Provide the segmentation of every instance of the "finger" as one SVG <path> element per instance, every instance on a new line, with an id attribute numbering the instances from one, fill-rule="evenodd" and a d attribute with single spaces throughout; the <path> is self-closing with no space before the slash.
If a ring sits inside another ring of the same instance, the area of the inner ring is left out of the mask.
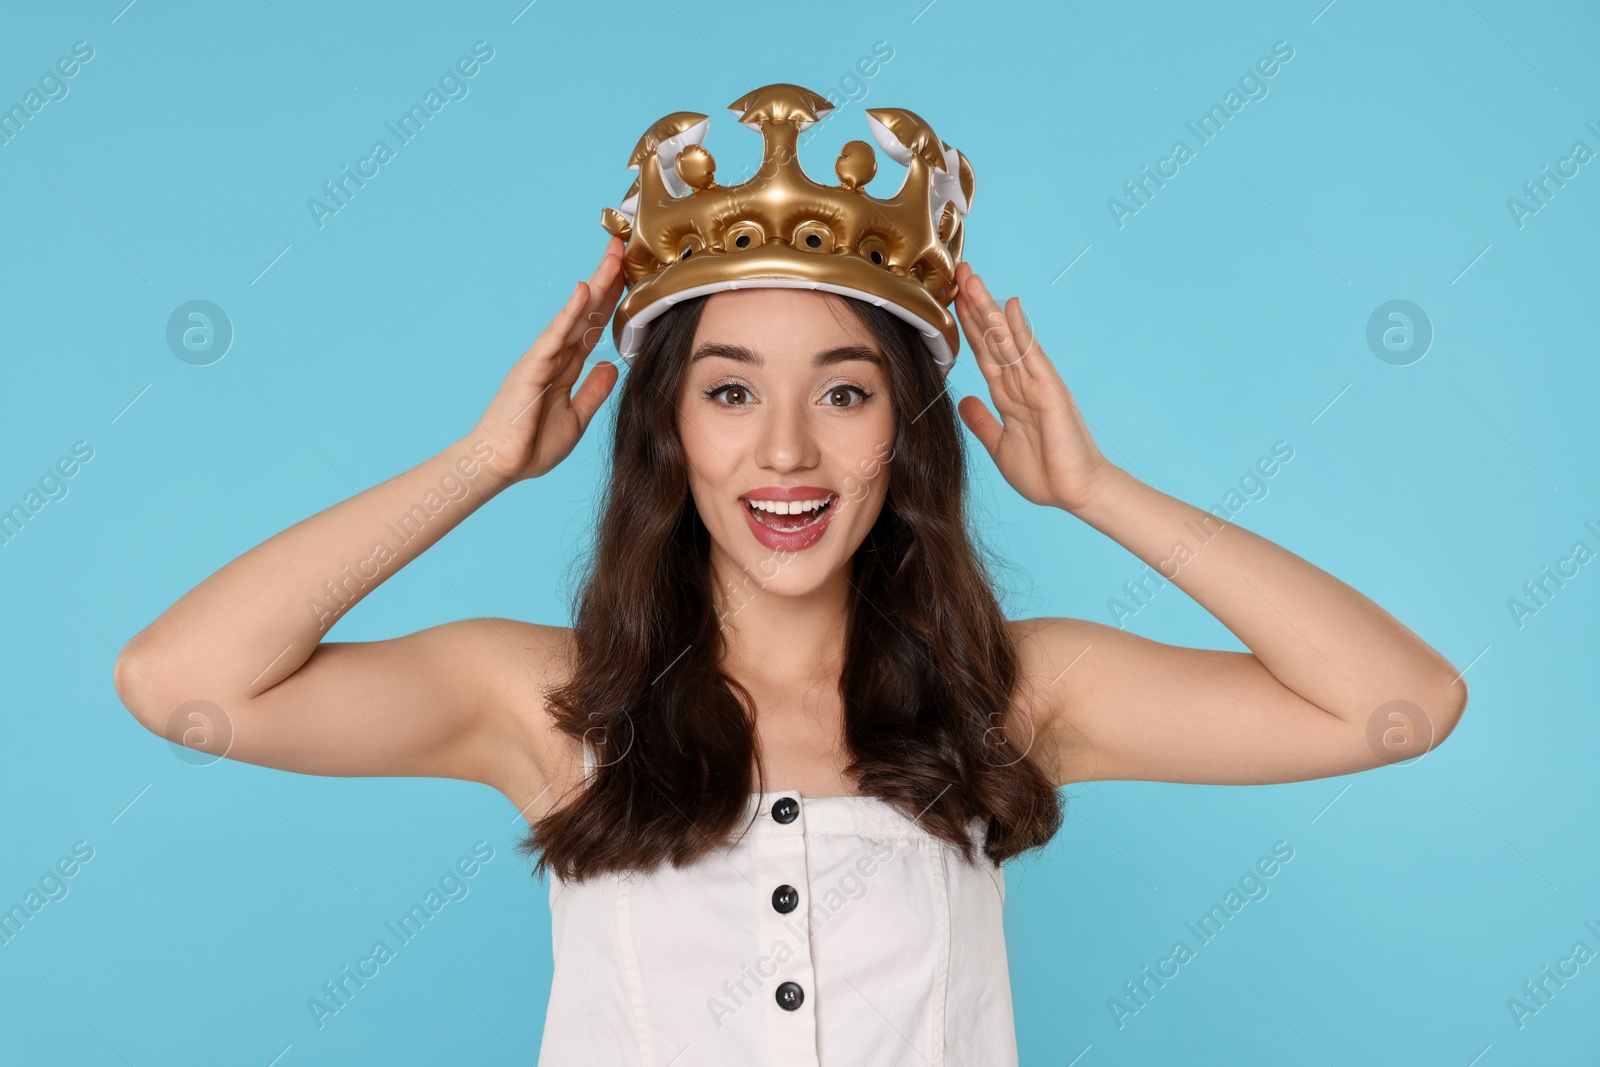
<path id="1" fill-rule="evenodd" d="M 602 257 L 585 283 L 587 287 L 581 331 L 577 334 L 568 334 L 566 338 L 568 344 L 581 342 L 583 332 L 587 332 L 591 315 L 602 308 L 607 297 L 611 291 L 618 290 L 620 296 L 620 284 L 624 277 L 621 254 L 624 246 L 619 238 L 613 235 L 608 242 Z"/>
<path id="2" fill-rule="evenodd" d="M 970 273 L 957 298 L 957 312 L 976 350 L 985 357 L 989 365 L 985 370 L 986 376 L 999 369 L 1006 362 L 1000 346 L 1005 342 L 1007 330 L 998 328 L 1004 324 L 1004 317 L 993 304 L 992 298 L 980 289 L 976 275 Z"/>
<path id="3" fill-rule="evenodd" d="M 620 239 L 613 235 L 608 242 L 602 255 L 590 277 L 591 284 L 595 283 L 602 270 L 607 265 L 607 260 L 614 257 L 620 261 L 624 247 Z"/>
<path id="4" fill-rule="evenodd" d="M 958 403 L 957 409 L 964 422 L 983 445 L 992 458 L 996 455 L 1003 429 L 1003 425 L 977 396 L 966 396 Z"/>
<path id="5" fill-rule="evenodd" d="M 608 320 L 620 300 L 627 284 L 626 270 L 622 256 L 608 256 L 603 266 L 610 269 L 603 274 L 597 271 L 599 286 L 601 290 L 598 306 L 594 310 L 603 314 Z"/>
<path id="6" fill-rule="evenodd" d="M 588 323 L 588 316 L 584 309 L 592 305 L 592 301 L 580 302 L 578 313 L 570 319 L 569 326 L 558 353 L 547 367 L 549 387 L 565 395 L 584 372 L 588 350 L 583 343 L 585 336 L 592 328 Z M 588 283 L 579 283 L 582 288 L 589 292 Z"/>
<path id="7" fill-rule="evenodd" d="M 560 340 L 571 330 L 587 300 L 584 283 L 579 282 L 555 316 L 525 352 L 522 358 L 531 361 L 548 360 L 561 350 Z"/>
<path id="8" fill-rule="evenodd" d="M 589 280 L 590 298 L 574 333 L 569 335 L 568 343 L 577 346 L 585 357 L 605 338 L 607 325 L 620 298 L 623 287 L 624 273 L 621 257 L 607 255 Z"/>
<path id="9" fill-rule="evenodd" d="M 1036 336 L 1022 308 L 1020 299 L 1014 296 L 1007 304 L 1005 312 L 1012 337 L 1022 357 L 1026 358 L 1036 352 Z"/>
<path id="10" fill-rule="evenodd" d="M 957 301 L 956 313 L 980 371 L 986 381 L 993 388 L 1001 371 L 998 362 L 983 340 L 981 327 L 973 316 L 973 311 L 963 302 Z"/>
<path id="11" fill-rule="evenodd" d="M 974 274 L 971 278 L 972 305 L 977 319 L 982 325 L 984 340 L 999 366 L 1004 367 L 1014 366 L 1022 361 L 1025 351 L 1016 343 L 1007 314 L 983 283 L 981 277 Z"/>
<path id="12" fill-rule="evenodd" d="M 578 422 L 580 436 L 585 432 L 594 415 L 610 393 L 619 376 L 615 363 L 603 361 L 593 368 L 577 391 L 572 394 L 570 406 Z"/>
<path id="13" fill-rule="evenodd" d="M 971 296 L 971 282 L 965 282 L 958 290 L 954 305 L 956 315 L 975 352 L 984 358 L 982 362 L 993 362 L 993 356 L 985 342 L 983 327 L 978 315 L 977 309 Z M 986 366 L 985 373 L 989 372 Z"/>

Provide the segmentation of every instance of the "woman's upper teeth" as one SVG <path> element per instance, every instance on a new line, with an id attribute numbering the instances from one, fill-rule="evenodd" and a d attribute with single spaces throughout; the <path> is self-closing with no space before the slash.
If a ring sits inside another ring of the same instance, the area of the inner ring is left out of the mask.
<path id="1" fill-rule="evenodd" d="M 796 514 L 821 508 L 829 500 L 828 496 L 814 500 L 789 502 L 750 499 L 748 504 L 755 509 L 777 514 Z"/>

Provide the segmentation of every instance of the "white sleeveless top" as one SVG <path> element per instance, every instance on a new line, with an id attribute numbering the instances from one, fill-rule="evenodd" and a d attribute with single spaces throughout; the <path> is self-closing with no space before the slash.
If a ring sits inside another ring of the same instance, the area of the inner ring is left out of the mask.
<path id="1" fill-rule="evenodd" d="M 808 798 L 791 789 L 750 795 L 745 814 L 756 816 L 744 832 L 683 870 L 664 863 L 651 873 L 606 874 L 570 884 L 550 870 L 554 975 L 538 1064 L 542 1067 L 948 1067 L 1014 1067 L 1018 1063 L 1002 919 L 1003 873 L 982 854 L 983 819 L 970 820 L 976 864 L 877 797 Z M 593 773 L 593 753 L 584 746 L 586 781 Z"/>

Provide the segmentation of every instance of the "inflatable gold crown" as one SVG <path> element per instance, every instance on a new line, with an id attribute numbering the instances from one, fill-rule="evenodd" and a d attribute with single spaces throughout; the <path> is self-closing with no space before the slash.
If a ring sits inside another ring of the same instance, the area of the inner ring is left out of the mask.
<path id="1" fill-rule="evenodd" d="M 640 172 L 619 208 L 603 208 L 602 226 L 625 241 L 624 272 L 629 291 L 615 311 L 612 330 L 619 356 L 631 366 L 649 322 L 680 301 L 722 290 L 757 287 L 812 288 L 861 299 L 885 308 L 917 328 L 941 372 L 947 374 L 959 348 L 958 324 L 949 311 L 975 180 L 967 159 L 943 142 L 920 116 L 900 108 L 869 108 L 865 115 L 878 146 L 908 170 L 898 191 L 884 200 L 863 190 L 876 174 L 877 160 L 870 145 L 858 139 L 845 144 L 834 166 L 838 186 L 813 182 L 799 166 L 797 136 L 833 107 L 825 98 L 796 84 L 778 83 L 755 89 L 729 106 L 742 124 L 763 134 L 764 152 L 759 172 L 742 183 L 726 187 L 715 182 L 715 159 L 701 144 L 711 120 L 705 115 L 682 111 L 662 117 L 640 138 L 627 167 Z"/>

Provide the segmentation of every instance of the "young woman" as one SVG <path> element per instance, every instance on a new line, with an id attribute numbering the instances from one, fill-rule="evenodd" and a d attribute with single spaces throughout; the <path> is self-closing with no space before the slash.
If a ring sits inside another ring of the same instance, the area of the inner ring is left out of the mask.
<path id="1" fill-rule="evenodd" d="M 757 286 L 688 299 L 651 323 L 621 393 L 594 555 L 572 628 L 499 618 L 465 619 L 381 642 L 325 642 L 330 623 L 502 489 L 552 470 L 575 446 L 620 375 L 604 361 L 573 389 L 623 290 L 622 242 L 613 237 L 598 267 L 517 363 L 473 431 L 417 467 L 292 526 L 218 570 L 129 642 L 115 668 L 118 694 L 145 726 L 182 743 L 186 702 L 211 701 L 231 725 L 228 758 L 314 775 L 451 776 L 500 789 L 531 826 L 522 848 L 550 873 L 557 964 L 541 1064 L 1015 1064 L 1016 1055 L 1000 913 L 1003 860 L 1047 843 L 1062 822 L 1057 787 L 1096 778 L 1267 784 L 1345 774 L 1420 755 L 1450 733 L 1466 705 L 1466 687 L 1446 659 L 1368 598 L 1284 548 L 1145 485 L 1100 455 L 1067 387 L 1031 333 L 1016 297 L 1002 308 L 966 264 L 957 272 L 956 312 L 1000 417 L 972 396 L 954 405 L 916 332 L 884 309 L 821 291 Z M 1249 653 L 1180 648 L 1075 618 L 1004 619 L 968 532 L 961 416 L 1009 484 L 1028 501 L 1076 515 L 1161 571 L 1239 636 Z M 400 515 L 418 517 L 401 545 L 386 531 Z"/>

